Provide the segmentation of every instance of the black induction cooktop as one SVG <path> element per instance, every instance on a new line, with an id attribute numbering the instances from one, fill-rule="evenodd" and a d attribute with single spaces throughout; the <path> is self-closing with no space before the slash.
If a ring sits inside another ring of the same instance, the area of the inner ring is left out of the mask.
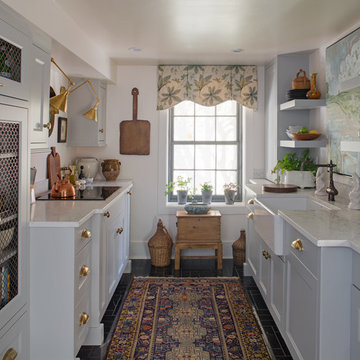
<path id="1" fill-rule="evenodd" d="M 35 200 L 105 200 L 116 191 L 122 187 L 116 186 L 87 186 L 85 189 L 75 188 L 75 197 L 69 198 L 55 198 L 51 197 L 50 193 L 39 197 Z"/>

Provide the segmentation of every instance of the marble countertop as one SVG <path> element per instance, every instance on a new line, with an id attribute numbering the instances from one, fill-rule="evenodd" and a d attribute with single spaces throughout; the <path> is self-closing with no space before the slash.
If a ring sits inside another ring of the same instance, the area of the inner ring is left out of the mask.
<path id="1" fill-rule="evenodd" d="M 327 196 L 316 196 L 313 189 L 300 189 L 296 192 L 283 194 L 264 192 L 261 184 L 249 184 L 245 187 L 253 193 L 259 199 L 269 197 L 307 197 L 333 205 L 337 209 L 331 210 L 279 210 L 278 214 L 281 217 L 316 245 L 320 247 L 347 247 L 351 248 L 360 254 L 360 210 L 353 210 L 348 208 L 349 199 L 338 196 L 335 198 L 335 202 L 327 202 Z"/>
<path id="2" fill-rule="evenodd" d="M 120 180 L 111 182 L 97 181 L 92 184 L 92 186 L 118 186 L 122 187 L 119 189 L 105 200 L 97 200 L 93 201 L 89 200 L 66 200 L 46 201 L 48 200 L 37 201 L 31 205 L 29 227 L 79 227 L 95 213 L 103 213 L 112 203 L 117 197 L 130 190 L 133 185 L 132 180 Z"/>

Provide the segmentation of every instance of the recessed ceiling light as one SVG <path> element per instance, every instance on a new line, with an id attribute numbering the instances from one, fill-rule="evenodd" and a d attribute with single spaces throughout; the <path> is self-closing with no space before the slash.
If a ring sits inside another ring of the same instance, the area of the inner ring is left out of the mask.
<path id="1" fill-rule="evenodd" d="M 244 50 L 240 48 L 235 48 L 237 49 L 233 49 L 232 52 L 235 53 L 240 53 L 244 51 Z"/>
<path id="2" fill-rule="evenodd" d="M 140 52 L 143 50 L 140 48 L 135 47 L 132 47 L 128 48 L 129 51 L 134 52 Z"/>

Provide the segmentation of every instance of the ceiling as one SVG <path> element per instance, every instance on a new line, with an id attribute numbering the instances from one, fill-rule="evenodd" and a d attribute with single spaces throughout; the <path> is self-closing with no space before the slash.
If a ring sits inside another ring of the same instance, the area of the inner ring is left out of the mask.
<path id="1" fill-rule="evenodd" d="M 360 0 L 199 0 L 54 0 L 62 8 L 106 54 L 118 64 L 137 64 L 142 65 L 199 63 L 204 64 L 252 64 L 261 65 L 270 61 L 278 54 L 306 51 L 328 45 L 338 39 L 346 31 L 360 25 Z M 241 53 L 232 51 L 236 49 L 242 49 Z"/>

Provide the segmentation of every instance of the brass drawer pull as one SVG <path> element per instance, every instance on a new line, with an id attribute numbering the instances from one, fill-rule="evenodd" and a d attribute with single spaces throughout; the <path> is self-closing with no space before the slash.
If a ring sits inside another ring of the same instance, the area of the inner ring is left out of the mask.
<path id="1" fill-rule="evenodd" d="M 252 219 L 254 217 L 254 213 L 252 212 L 251 212 L 246 216 L 250 219 Z"/>
<path id="2" fill-rule="evenodd" d="M 80 316 L 80 326 L 84 325 L 89 321 L 90 317 L 87 313 L 83 312 L 82 312 Z"/>
<path id="3" fill-rule="evenodd" d="M 130 190 L 126 193 L 129 195 L 132 195 L 132 190 Z"/>
<path id="4" fill-rule="evenodd" d="M 83 229 L 81 235 L 81 237 L 85 239 L 87 238 L 91 238 L 91 232 L 89 230 L 85 229 Z"/>
<path id="5" fill-rule="evenodd" d="M 121 228 L 118 228 L 116 232 L 117 234 L 121 234 L 124 230 L 123 227 L 119 227 Z"/>
<path id="6" fill-rule="evenodd" d="M 105 217 L 109 218 L 110 216 L 110 212 L 108 211 L 107 210 L 104 214 Z"/>
<path id="7" fill-rule="evenodd" d="M 4 87 L 5 85 L 2 83 L 0 83 L 0 87 Z"/>
<path id="8" fill-rule="evenodd" d="M 262 253 L 263 256 L 266 260 L 272 257 L 271 256 L 266 250 L 263 250 Z"/>
<path id="9" fill-rule="evenodd" d="M 2 359 L 3 360 L 12 360 L 16 359 L 16 358 L 18 354 L 13 348 L 10 348 L 4 355 Z"/>
<path id="10" fill-rule="evenodd" d="M 248 199 L 248 205 L 253 205 L 254 203 L 254 199 L 250 199 L 249 201 Z"/>
<path id="11" fill-rule="evenodd" d="M 83 277 L 88 276 L 90 272 L 90 271 L 89 267 L 88 267 L 84 265 L 83 265 L 80 270 L 80 276 Z"/>
<path id="12" fill-rule="evenodd" d="M 45 123 L 47 124 L 43 124 L 43 127 L 48 129 L 49 130 L 50 130 L 52 126 L 51 123 Z"/>
<path id="13" fill-rule="evenodd" d="M 104 133 L 104 129 L 99 129 L 100 134 L 101 133 Z"/>
<path id="14" fill-rule="evenodd" d="M 302 242 L 300 239 L 297 239 L 291 243 L 291 247 L 299 251 L 303 251 L 304 249 Z"/>

